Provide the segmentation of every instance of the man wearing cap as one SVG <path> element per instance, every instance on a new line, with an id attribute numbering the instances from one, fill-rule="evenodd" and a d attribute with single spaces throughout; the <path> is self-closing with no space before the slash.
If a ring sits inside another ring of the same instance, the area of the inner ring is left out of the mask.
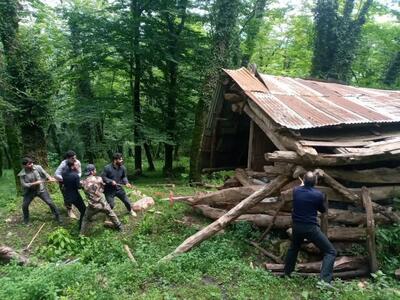
<path id="1" fill-rule="evenodd" d="M 67 201 L 66 199 L 63 182 L 63 178 L 62 176 L 63 172 L 69 171 L 68 170 L 68 166 L 66 165 L 70 162 L 71 163 L 77 162 L 77 173 L 80 178 L 81 176 L 81 164 L 79 160 L 77 159 L 76 154 L 73 150 L 70 150 L 65 153 L 64 159 L 57 168 L 54 176 L 57 180 L 59 183 L 60 189 L 62 193 L 64 201 L 64 205 L 67 211 L 68 218 L 69 217 L 75 219 L 77 219 L 76 215 L 73 213 L 72 208 L 72 204 Z"/>
<path id="2" fill-rule="evenodd" d="M 330 283 L 332 279 L 333 271 L 333 267 L 336 255 L 336 250 L 328 239 L 321 230 L 317 221 L 317 215 L 318 211 L 322 213 L 326 212 L 326 208 L 324 202 L 324 196 L 322 192 L 314 188 L 316 181 L 316 176 L 310 171 L 304 175 L 302 186 L 296 187 L 293 191 L 293 198 L 292 223 L 293 232 L 292 241 L 286 257 L 284 271 L 285 275 L 290 275 L 294 270 L 299 250 L 302 242 L 306 239 L 314 243 L 320 250 L 323 255 L 323 260 L 320 275 L 321 282 Z"/>
<path id="3" fill-rule="evenodd" d="M 122 186 L 124 185 L 131 189 L 132 185 L 128 182 L 126 169 L 123 163 L 123 158 L 121 153 L 115 153 L 113 156 L 113 162 L 105 166 L 101 176 L 106 184 L 104 193 L 107 201 L 110 204 L 111 208 L 114 208 L 115 204 L 114 198 L 117 197 L 123 202 L 126 207 L 128 211 L 132 216 L 136 216 L 136 213 L 132 209 L 131 203 Z"/>
<path id="4" fill-rule="evenodd" d="M 92 217 L 96 214 L 100 212 L 105 213 L 114 225 L 117 230 L 122 230 L 122 225 L 118 218 L 110 206 L 107 202 L 103 193 L 104 189 L 104 183 L 101 177 L 96 176 L 96 169 L 94 165 L 88 164 L 86 168 L 85 175 L 89 177 L 85 178 L 87 179 L 80 181 L 89 202 L 84 215 L 83 219 L 80 233 L 85 234 L 89 223 Z"/>
<path id="5" fill-rule="evenodd" d="M 82 221 L 84 216 L 86 207 L 82 198 L 79 192 L 80 184 L 80 177 L 78 174 L 80 166 L 77 161 L 71 162 L 73 161 L 67 161 L 67 169 L 63 171 L 62 175 L 64 190 L 64 195 L 65 203 L 72 206 L 73 204 L 77 208 L 80 214 L 79 223 L 79 230 L 81 227 Z"/>
<path id="6" fill-rule="evenodd" d="M 21 185 L 23 189 L 23 202 L 22 206 L 23 216 L 23 220 L 25 224 L 29 224 L 29 206 L 32 201 L 35 197 L 38 197 L 46 203 L 49 207 L 54 215 L 56 221 L 60 222 L 59 212 L 57 208 L 51 198 L 49 194 L 45 185 L 46 180 L 49 182 L 56 182 L 56 179 L 52 177 L 39 165 L 34 165 L 32 159 L 28 157 L 22 158 L 22 164 L 23 168 L 18 175 L 20 178 Z"/>

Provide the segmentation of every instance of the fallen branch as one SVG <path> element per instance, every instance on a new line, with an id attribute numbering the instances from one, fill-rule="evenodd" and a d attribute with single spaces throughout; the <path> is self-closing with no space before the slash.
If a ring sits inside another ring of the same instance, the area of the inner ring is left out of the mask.
<path id="1" fill-rule="evenodd" d="M 282 259 L 281 259 L 277 256 L 269 252 L 263 248 L 258 244 L 254 242 L 250 241 L 247 241 L 249 244 L 253 246 L 261 252 L 261 253 L 270 258 L 274 261 L 279 264 L 281 264 L 283 263 Z"/>
<path id="2" fill-rule="evenodd" d="M 28 251 L 30 247 L 39 234 L 43 227 L 44 227 L 45 223 L 43 223 L 39 229 L 33 237 L 27 247 L 22 250 L 24 251 Z"/>
<path id="3" fill-rule="evenodd" d="M 134 264 L 137 264 L 137 262 L 132 253 L 128 245 L 124 244 L 124 250 L 126 251 L 129 258 Z"/>

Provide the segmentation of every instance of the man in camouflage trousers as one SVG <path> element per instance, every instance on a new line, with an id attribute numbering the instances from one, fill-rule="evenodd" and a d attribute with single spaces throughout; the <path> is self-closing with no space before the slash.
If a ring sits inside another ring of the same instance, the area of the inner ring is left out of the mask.
<path id="1" fill-rule="evenodd" d="M 85 176 L 89 176 L 86 179 L 81 181 L 81 184 L 87 197 L 89 203 L 86 209 L 83 219 L 80 233 L 84 235 L 86 232 L 89 223 L 92 217 L 96 214 L 100 212 L 105 213 L 114 225 L 117 230 L 122 230 L 122 225 L 117 216 L 111 208 L 107 202 L 104 195 L 104 183 L 101 177 L 96 176 L 96 169 L 94 165 L 88 164 L 86 168 Z"/>

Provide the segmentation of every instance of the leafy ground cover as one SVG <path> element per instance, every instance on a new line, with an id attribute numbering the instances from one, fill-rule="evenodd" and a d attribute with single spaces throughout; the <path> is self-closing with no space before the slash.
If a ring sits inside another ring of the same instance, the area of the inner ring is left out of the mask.
<path id="1" fill-rule="evenodd" d="M 173 180 L 165 181 L 159 172 L 147 173 L 145 177 L 135 180 L 135 184 L 141 192 L 155 198 L 157 204 L 149 211 L 134 218 L 127 215 L 121 202 L 117 202 L 117 212 L 125 225 L 125 232 L 119 233 L 102 227 L 103 216 L 96 216 L 89 237 L 79 237 L 76 222 L 64 219 L 61 227 L 54 223 L 47 207 L 37 200 L 31 205 L 32 225 L 28 227 L 21 224 L 20 199 L 15 197 L 11 171 L 6 173 L 0 180 L 0 242 L 16 249 L 23 249 L 41 225 L 46 224 L 41 234 L 34 243 L 30 253 L 32 266 L 23 267 L 13 264 L 0 267 L 0 299 L 400 299 L 400 286 L 390 273 L 396 266 L 399 247 L 399 230 L 382 229 L 380 236 L 382 243 L 380 254 L 384 265 L 384 271 L 374 275 L 372 279 L 348 281 L 336 280 L 332 290 L 319 289 L 315 278 L 277 278 L 262 268 L 261 263 L 266 259 L 245 242 L 256 237 L 260 234 L 247 223 L 236 223 L 190 252 L 181 256 L 170 262 L 159 264 L 159 259 L 170 252 L 186 238 L 210 222 L 182 204 L 175 204 L 172 208 L 168 201 L 160 200 L 168 197 L 172 188 L 175 195 L 186 195 L 202 191 L 186 185 L 184 174 Z M 52 194 L 58 206 L 62 208 L 62 198 L 57 188 L 53 188 Z M 123 249 L 125 244 L 131 248 L 137 264 L 131 262 Z M 158 185 L 171 182 L 175 184 L 174 188 Z M 219 177 L 215 175 L 211 180 L 215 183 Z M 138 197 L 131 194 L 134 201 Z"/>

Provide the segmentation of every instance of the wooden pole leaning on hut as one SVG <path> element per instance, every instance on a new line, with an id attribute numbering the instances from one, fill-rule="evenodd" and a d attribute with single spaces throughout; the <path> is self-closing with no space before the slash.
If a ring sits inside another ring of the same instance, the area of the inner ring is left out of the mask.
<path id="1" fill-rule="evenodd" d="M 233 208 L 217 220 L 215 221 L 187 239 L 171 253 L 160 260 L 160 262 L 164 261 L 168 261 L 181 254 L 187 252 L 197 245 L 215 234 L 225 227 L 253 206 L 265 198 L 270 196 L 279 191 L 289 180 L 289 178 L 285 176 L 279 176 L 268 184 L 261 189 L 252 194 L 246 198 Z"/>
<path id="2" fill-rule="evenodd" d="M 369 255 L 368 258 L 369 258 L 370 272 L 375 273 L 378 269 L 378 264 L 376 252 L 375 233 L 375 226 L 374 217 L 371 198 L 370 198 L 368 189 L 366 187 L 362 187 L 362 200 L 366 211 L 367 237 L 367 247 Z"/>
<path id="3" fill-rule="evenodd" d="M 335 190 L 341 194 L 346 198 L 357 204 L 363 205 L 362 204 L 360 196 L 350 190 L 337 181 L 321 169 L 316 169 L 314 172 L 323 178 L 324 182 L 330 186 Z M 397 214 L 382 206 L 374 202 L 371 202 L 374 211 L 380 213 L 391 220 L 393 222 L 398 223 L 400 222 L 400 218 Z"/>

